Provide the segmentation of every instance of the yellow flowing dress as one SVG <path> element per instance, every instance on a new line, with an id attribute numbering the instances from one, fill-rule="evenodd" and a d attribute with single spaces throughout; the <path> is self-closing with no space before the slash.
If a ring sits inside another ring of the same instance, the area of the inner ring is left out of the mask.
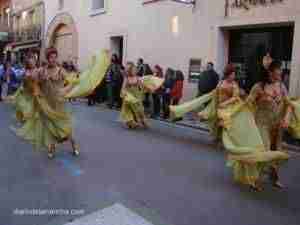
<path id="1" fill-rule="evenodd" d="M 65 104 L 64 97 L 61 92 L 64 86 L 64 71 L 59 67 L 49 69 L 45 69 L 42 74 L 38 79 L 32 79 L 27 81 L 31 84 L 33 106 L 32 115 L 27 119 L 22 127 L 16 130 L 17 135 L 30 142 L 38 149 L 44 147 L 48 147 L 52 144 L 59 143 L 71 137 L 72 133 L 71 114 L 65 109 Z"/>
<path id="2" fill-rule="evenodd" d="M 121 92 L 121 97 L 123 98 L 123 102 L 120 115 L 121 121 L 126 124 L 131 123 L 139 123 L 141 119 L 145 117 L 144 110 L 143 102 L 144 98 L 144 94 L 147 92 L 153 92 L 160 88 L 165 80 L 149 75 L 142 78 L 136 78 L 136 82 L 130 83 L 125 78 L 124 83 L 125 83 Z"/>
<path id="3" fill-rule="evenodd" d="M 27 118 L 31 117 L 32 116 L 33 108 L 33 99 L 31 95 L 32 92 L 31 87 L 32 82 L 31 79 L 27 78 L 25 78 L 22 85 L 21 85 L 12 98 L 13 103 L 14 103 L 16 114 L 16 119 L 20 122 L 25 122 Z"/>
<path id="4" fill-rule="evenodd" d="M 232 97 L 237 99 L 225 107 L 219 107 L 222 100 L 226 95 L 228 98 L 228 92 L 218 86 L 216 90 L 206 95 L 200 97 L 190 102 L 186 103 L 182 106 L 174 106 L 170 107 L 171 115 L 175 117 L 182 117 L 185 113 L 197 109 L 207 103 L 209 103 L 204 110 L 199 113 L 202 118 L 206 119 L 215 135 L 217 134 L 221 136 L 224 145 L 227 153 L 227 166 L 231 167 L 233 171 L 235 181 L 242 184 L 251 185 L 255 185 L 261 178 L 265 170 L 269 167 L 274 165 L 279 166 L 281 162 L 286 161 L 289 157 L 287 153 L 280 151 L 272 151 L 265 146 L 255 119 L 253 112 L 246 102 L 242 101 L 239 96 L 239 89 L 238 85 L 235 85 L 231 93 Z M 219 126 L 220 122 L 222 123 L 222 127 Z"/>
<path id="5" fill-rule="evenodd" d="M 121 94 L 122 98 L 123 98 L 123 102 L 120 115 L 121 119 L 122 122 L 127 124 L 130 123 L 139 123 L 141 118 L 144 118 L 144 105 L 143 107 L 144 91 L 143 86 L 141 80 L 137 77 L 136 82 L 132 83 L 129 83 L 127 79 L 124 80 L 125 84 L 123 87 Z"/>
<path id="6" fill-rule="evenodd" d="M 39 71 L 39 75 L 28 78 L 26 78 L 23 85 L 13 97 L 15 105 L 17 117 L 20 120 L 24 122 L 22 127 L 18 129 L 15 129 L 17 135 L 30 142 L 37 148 L 35 149 L 47 148 L 51 145 L 61 142 L 72 136 L 72 126 L 71 115 L 66 108 L 65 103 L 65 99 L 85 96 L 92 92 L 102 81 L 109 64 L 109 56 L 108 52 L 104 50 L 97 57 L 93 57 L 87 70 L 80 74 L 79 78 L 75 78 L 75 75 L 69 74 L 59 67 L 51 69 L 46 69 Z M 69 87 L 64 87 L 67 83 Z"/>

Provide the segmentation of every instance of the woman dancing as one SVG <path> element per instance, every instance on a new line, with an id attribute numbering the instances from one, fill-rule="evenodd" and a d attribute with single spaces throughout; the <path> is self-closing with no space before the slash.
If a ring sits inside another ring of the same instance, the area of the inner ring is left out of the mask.
<path id="1" fill-rule="evenodd" d="M 238 85 L 235 81 L 235 69 L 232 65 L 228 65 L 225 69 L 224 75 L 224 79 L 213 92 L 198 98 L 190 102 L 177 107 L 175 106 L 171 107 L 172 115 L 180 116 L 187 112 L 209 103 L 204 110 L 199 113 L 199 116 L 207 121 L 212 131 L 221 138 L 227 153 L 227 165 L 232 168 L 234 176 L 236 182 L 250 186 L 252 190 L 258 191 L 262 191 L 262 176 L 271 168 L 278 168 L 281 162 L 288 159 L 288 155 L 278 149 L 274 151 L 264 144 L 254 117 L 253 112 L 246 102 L 241 100 Z M 280 187 L 279 182 L 272 180 L 273 186 Z"/>
<path id="2" fill-rule="evenodd" d="M 125 123 L 128 128 L 138 128 L 136 127 L 148 128 L 149 127 L 145 117 L 143 102 L 145 93 L 153 93 L 162 86 L 164 80 L 158 77 L 150 75 L 145 76 L 141 78 L 137 76 L 137 70 L 132 62 L 128 62 L 126 66 L 125 76 L 121 93 L 121 97 L 123 98 L 123 102 L 121 110 L 121 120 Z"/>
<path id="3" fill-rule="evenodd" d="M 121 93 L 123 100 L 123 104 L 121 110 L 121 120 L 125 123 L 128 128 L 135 128 L 139 127 L 148 128 L 148 124 L 146 121 L 146 117 L 144 111 L 143 101 L 144 97 L 144 91 L 145 87 L 144 87 L 141 79 L 137 75 L 137 70 L 132 62 L 128 62 L 126 66 L 126 72 Z"/>
<path id="4" fill-rule="evenodd" d="M 289 122 L 292 110 L 292 108 L 287 102 L 288 92 L 282 81 L 281 63 L 275 61 L 270 64 L 268 71 L 264 76 L 263 81 L 255 85 L 252 89 L 248 98 L 248 101 L 252 107 L 254 111 L 255 116 L 255 120 L 260 132 L 265 148 L 274 151 L 282 149 L 282 136 L 283 130 L 289 128 Z M 282 186 L 279 181 L 278 171 L 278 167 L 275 163 L 270 169 L 270 178 L 274 186 L 281 188 Z"/>
<path id="5" fill-rule="evenodd" d="M 46 147 L 48 150 L 48 156 L 51 160 L 55 155 L 56 145 L 65 141 L 70 141 L 72 148 L 74 157 L 79 155 L 79 149 L 74 140 L 72 133 L 71 115 L 66 111 L 64 97 L 65 93 L 64 92 L 65 72 L 57 63 L 57 59 L 58 53 L 56 49 L 52 48 L 46 50 L 46 56 L 48 63 L 46 67 L 38 71 L 31 72 L 27 70 L 32 86 L 31 93 L 33 100 L 33 106 L 32 115 L 27 119 L 22 127 L 16 131 L 17 135 L 18 135 L 29 141 L 37 147 Z"/>
<path id="6" fill-rule="evenodd" d="M 38 78 L 40 71 L 39 67 L 38 69 L 37 67 L 37 63 L 35 58 L 33 54 L 29 53 L 28 53 L 26 62 L 25 67 L 25 74 L 22 85 L 19 88 L 16 92 L 11 98 L 13 100 L 15 107 L 16 113 L 16 117 L 19 122 L 24 123 L 27 119 L 31 117 L 33 112 L 33 99 L 32 94 L 34 91 L 34 83 Z"/>

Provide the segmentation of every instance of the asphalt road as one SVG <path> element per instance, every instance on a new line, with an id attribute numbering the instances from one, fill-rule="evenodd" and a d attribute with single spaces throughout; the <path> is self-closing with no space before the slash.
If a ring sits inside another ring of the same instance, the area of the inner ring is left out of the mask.
<path id="1" fill-rule="evenodd" d="M 156 225 L 162 224 L 171 225 L 264 225 L 300 225 L 300 158 L 294 157 L 281 171 L 282 181 L 288 188 L 283 191 L 275 191 L 267 183 L 265 193 L 250 193 L 247 188 L 238 186 L 233 182 L 230 169 L 225 167 L 224 154 L 213 145 L 210 137 L 196 130 L 178 127 L 155 121 L 151 121 L 151 130 L 131 131 L 124 129 L 118 120 L 118 113 L 96 107 L 89 108 L 83 105 L 72 106 L 75 129 L 75 135 L 81 146 L 81 155 L 78 159 L 70 155 L 70 146 L 66 144 L 60 147 L 56 158 L 52 161 L 48 160 L 45 152 L 37 152 L 33 150 L 31 145 L 17 138 L 9 128 L 14 122 L 11 108 L 7 105 L 1 104 L 0 109 L 1 126 L 0 139 L 0 225 L 61 225 L 74 218 L 74 215 L 47 215 L 39 216 L 17 215 L 17 210 L 28 209 L 76 209 L 83 210 L 85 215 L 118 202 L 135 211 Z"/>

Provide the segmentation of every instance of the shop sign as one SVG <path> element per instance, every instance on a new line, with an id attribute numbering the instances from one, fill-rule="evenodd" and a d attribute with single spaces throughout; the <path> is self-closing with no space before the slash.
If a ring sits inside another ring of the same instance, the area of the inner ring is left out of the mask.
<path id="1" fill-rule="evenodd" d="M 225 16 L 229 15 L 228 14 L 228 9 L 229 7 L 233 8 L 237 8 L 249 10 L 254 6 L 267 6 L 272 5 L 277 3 L 281 3 L 285 0 L 225 0 Z"/>

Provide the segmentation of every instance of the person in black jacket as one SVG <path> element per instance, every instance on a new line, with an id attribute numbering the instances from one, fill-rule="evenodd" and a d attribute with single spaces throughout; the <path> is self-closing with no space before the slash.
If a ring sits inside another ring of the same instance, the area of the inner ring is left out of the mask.
<path id="1" fill-rule="evenodd" d="M 218 74 L 217 73 L 214 69 L 214 64 L 211 62 L 210 61 L 207 65 L 207 69 L 200 75 L 198 82 L 198 96 L 201 96 L 210 92 L 216 88 L 218 84 L 220 79 Z"/>
<path id="2" fill-rule="evenodd" d="M 163 99 L 163 119 L 168 119 L 170 114 L 169 105 L 170 107 L 171 101 L 171 91 L 175 83 L 175 72 L 173 69 L 169 68 L 166 71 L 165 76 L 165 80 L 163 86 L 163 95 L 162 93 Z"/>
<path id="3" fill-rule="evenodd" d="M 110 66 L 109 67 L 106 74 L 106 84 L 108 101 L 107 104 L 109 108 L 113 108 L 114 107 L 119 108 L 121 107 L 120 96 L 121 89 L 123 81 L 123 76 L 121 70 L 122 69 L 117 55 L 115 53 L 112 57 Z"/>

